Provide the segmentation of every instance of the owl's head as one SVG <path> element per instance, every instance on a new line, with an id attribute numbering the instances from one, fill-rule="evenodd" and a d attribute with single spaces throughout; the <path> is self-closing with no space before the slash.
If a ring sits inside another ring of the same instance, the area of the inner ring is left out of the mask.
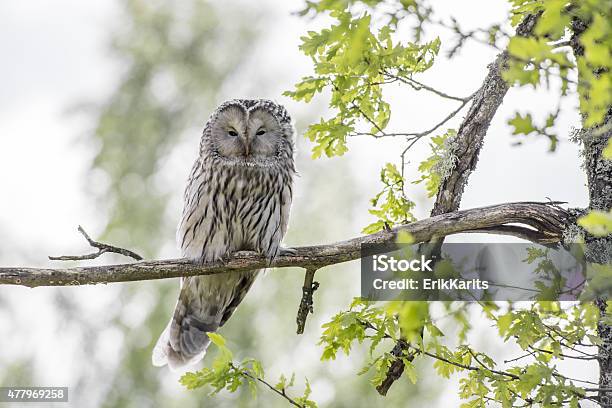
<path id="1" fill-rule="evenodd" d="M 225 102 L 213 113 L 206 126 L 204 131 L 202 148 L 204 153 L 210 153 L 214 156 L 232 164 L 243 165 L 269 165 L 283 158 L 292 158 L 294 131 L 289 115 L 284 107 L 272 101 L 260 99 L 256 100 L 238 99 Z"/>

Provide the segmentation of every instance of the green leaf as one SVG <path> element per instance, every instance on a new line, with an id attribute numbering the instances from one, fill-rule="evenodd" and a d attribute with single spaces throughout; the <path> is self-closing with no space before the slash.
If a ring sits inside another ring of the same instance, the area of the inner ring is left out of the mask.
<path id="1" fill-rule="evenodd" d="M 418 378 L 416 370 L 412 362 L 409 361 L 405 358 L 403 359 L 404 363 L 404 373 L 412 384 L 416 384 Z"/>
<path id="2" fill-rule="evenodd" d="M 531 114 L 529 113 L 524 116 L 517 112 L 514 117 L 508 121 L 508 124 L 514 128 L 512 135 L 517 135 L 522 134 L 527 135 L 532 132 L 536 131 L 536 127 L 534 126 Z"/>
<path id="3" fill-rule="evenodd" d="M 304 77 L 302 81 L 297 84 L 295 91 L 285 91 L 282 95 L 288 96 L 296 100 L 300 100 L 306 102 L 310 102 L 315 94 L 321 92 L 329 81 L 328 78 L 322 77 Z"/>
<path id="4" fill-rule="evenodd" d="M 602 154 L 605 159 L 612 160 L 612 139 L 611 137 L 608 141 L 607 145 L 604 149 L 602 153 Z"/>
<path id="5" fill-rule="evenodd" d="M 313 150 L 313 158 L 339 156 L 348 150 L 346 140 L 348 135 L 355 132 L 378 134 L 384 131 L 391 117 L 390 104 L 383 98 L 383 85 L 393 74 L 405 77 L 428 70 L 432 65 L 440 49 L 441 39 L 437 38 L 425 43 L 397 42 L 394 36 L 395 26 L 374 22 L 369 11 L 351 12 L 352 3 L 339 0 L 325 0 L 320 2 L 308 2 L 305 10 L 318 12 L 329 11 L 333 24 L 318 31 L 309 31 L 303 38 L 300 47 L 303 53 L 313 60 L 315 75 L 303 78 L 292 91 L 286 91 L 284 95 L 309 103 L 314 95 L 326 89 L 330 91 L 330 106 L 335 114 L 332 118 L 310 125 L 305 136 L 315 143 Z M 408 1 L 410 9 L 418 8 L 415 2 Z M 374 0 L 366 0 L 374 7 L 379 3 Z"/>
<path id="6" fill-rule="evenodd" d="M 411 212 L 415 204 L 404 195 L 404 180 L 400 172 L 394 164 L 388 163 L 381 170 L 380 177 L 384 186 L 382 191 L 377 194 L 371 201 L 374 208 L 370 209 L 369 213 L 376 216 L 378 220 L 370 224 L 363 229 L 363 233 L 367 234 L 371 234 L 381 230 L 388 226 L 390 227 L 396 224 L 404 224 L 412 221 L 415 219 Z"/>
<path id="7" fill-rule="evenodd" d="M 585 229 L 590 233 L 595 236 L 601 237 L 606 236 L 612 233 L 612 210 L 606 213 L 602 211 L 592 210 L 587 215 L 583 216 L 578 219 L 577 223 Z"/>
<path id="8" fill-rule="evenodd" d="M 535 32 L 538 36 L 547 36 L 548 39 L 555 40 L 560 38 L 565 34 L 565 30 L 570 24 L 570 15 L 564 10 L 567 6 L 567 0 L 547 0 L 545 4 L 545 8 L 536 25 Z"/>
<path id="9" fill-rule="evenodd" d="M 207 335 L 210 339 L 212 343 L 221 348 L 225 346 L 226 342 L 226 341 L 220 334 L 212 332 L 208 332 Z"/>
<path id="10" fill-rule="evenodd" d="M 514 315 L 510 311 L 509 313 L 499 316 L 497 320 L 497 325 L 500 336 L 503 336 L 507 338 L 507 334 L 512 323 L 514 319 Z"/>

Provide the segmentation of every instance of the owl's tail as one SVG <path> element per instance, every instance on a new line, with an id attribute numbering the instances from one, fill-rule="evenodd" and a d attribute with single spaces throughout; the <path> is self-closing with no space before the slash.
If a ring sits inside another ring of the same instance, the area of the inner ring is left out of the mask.
<path id="1" fill-rule="evenodd" d="M 181 292 L 173 316 L 157 342 L 152 355 L 152 362 L 154 366 L 163 366 L 167 364 L 173 370 L 195 363 L 202 359 L 210 342 L 207 333 L 216 331 L 221 324 L 221 319 L 216 311 L 212 310 L 200 309 L 195 313 L 190 302 Z"/>
<path id="2" fill-rule="evenodd" d="M 225 292 L 217 289 L 211 291 L 211 296 L 206 299 L 193 294 L 206 285 L 211 286 L 212 279 L 228 279 L 223 277 L 199 277 L 189 278 L 183 283 L 172 319 L 158 340 L 152 354 L 152 362 L 154 366 L 163 366 L 167 364 L 173 370 L 195 363 L 202 359 L 210 342 L 207 333 L 214 332 L 226 322 L 243 299 L 257 275 L 257 271 L 235 274 L 237 280 L 232 286 L 232 290 L 221 296 Z"/>

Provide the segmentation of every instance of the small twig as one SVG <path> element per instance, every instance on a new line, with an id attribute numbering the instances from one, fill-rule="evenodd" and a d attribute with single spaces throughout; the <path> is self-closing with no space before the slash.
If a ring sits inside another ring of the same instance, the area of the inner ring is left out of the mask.
<path id="1" fill-rule="evenodd" d="M 472 97 L 472 95 L 465 97 L 460 97 L 452 96 L 420 82 L 410 77 L 407 77 L 394 74 L 387 71 L 380 72 L 385 76 L 394 80 L 399 81 L 405 84 L 410 86 L 413 90 L 419 91 L 424 89 L 441 97 L 452 100 L 463 102 L 470 100 Z"/>
<path id="2" fill-rule="evenodd" d="M 418 132 L 401 132 L 387 133 L 380 131 L 380 134 L 369 132 L 355 132 L 350 134 L 351 137 L 364 136 L 372 136 L 377 138 L 390 137 L 404 137 L 409 138 L 406 140 L 412 142 L 407 150 L 419 140 L 423 137 L 432 133 L 458 114 L 477 93 L 474 93 L 469 96 L 461 103 L 459 107 L 452 111 L 445 117 L 431 128 Z M 373 122 L 367 117 L 365 117 L 371 124 Z"/>
<path id="3" fill-rule="evenodd" d="M 559 357 L 571 359 L 586 360 L 598 360 L 602 357 L 595 355 L 575 356 L 562 353 L 558 353 L 557 356 Z M 539 348 L 529 345 L 529 348 L 535 351 L 542 353 L 550 354 L 554 354 L 554 352 L 550 350 L 547 350 Z"/>
<path id="4" fill-rule="evenodd" d="M 55 257 L 51 256 L 47 257 L 51 260 L 71 261 L 78 260 L 87 260 L 94 259 L 105 253 L 115 253 L 130 257 L 136 260 L 142 260 L 143 258 L 135 252 L 122 248 L 98 242 L 90 238 L 90 237 L 79 224 L 78 230 L 84 237 L 91 246 L 98 249 L 98 252 L 83 255 L 69 256 L 59 256 Z"/>
<path id="5" fill-rule="evenodd" d="M 314 312 L 313 307 L 313 294 L 319 288 L 319 283 L 313 281 L 316 269 L 307 269 L 305 275 L 304 284 L 302 290 L 302 296 L 296 319 L 297 325 L 297 334 L 303 334 L 308 314 Z"/>
<path id="6" fill-rule="evenodd" d="M 607 392 L 612 391 L 612 388 L 582 388 L 587 392 L 592 392 L 603 391 Z"/>
<path id="7" fill-rule="evenodd" d="M 353 107 L 358 110 L 359 113 L 379 132 L 383 134 L 384 134 L 384 132 L 382 128 L 372 119 L 356 104 L 352 102 Z"/>
<path id="8" fill-rule="evenodd" d="M 552 326 L 542 322 L 543 325 L 563 339 L 564 340 L 559 340 L 555 339 L 553 335 L 548 331 L 547 335 L 551 340 L 556 341 L 562 346 L 567 348 L 575 352 L 582 354 L 588 357 L 593 355 L 583 351 L 572 346 L 572 341 Z M 573 344 L 577 345 L 584 346 L 583 344 L 575 343 Z"/>
<path id="9" fill-rule="evenodd" d="M 304 408 L 304 406 L 300 404 L 287 395 L 284 388 L 280 390 L 275 387 L 266 381 L 262 378 L 253 375 L 246 371 L 239 371 L 242 376 L 247 377 L 253 380 L 257 381 L 261 383 L 280 396 L 284 398 L 292 405 L 300 408 Z M 236 370 L 239 369 L 230 362 L 230 367 Z"/>
<path id="10" fill-rule="evenodd" d="M 527 354 L 524 354 L 514 358 L 506 360 L 504 360 L 504 364 L 506 364 L 520 360 L 527 357 L 534 356 L 535 353 L 530 351 L 527 351 Z"/>
<path id="11" fill-rule="evenodd" d="M 550 43 L 550 45 L 556 48 L 558 48 L 572 45 L 571 40 L 561 40 L 561 41 Z"/>

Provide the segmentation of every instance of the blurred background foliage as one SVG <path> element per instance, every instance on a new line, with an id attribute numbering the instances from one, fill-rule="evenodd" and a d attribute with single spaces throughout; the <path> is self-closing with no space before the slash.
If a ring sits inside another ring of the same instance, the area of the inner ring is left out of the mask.
<path id="1" fill-rule="evenodd" d="M 252 23 L 259 17 L 265 21 L 273 20 L 274 12 L 249 5 L 219 5 L 197 0 L 179 2 L 122 0 L 123 18 L 111 39 L 112 56 L 122 65 L 121 74 L 107 100 L 94 108 L 95 130 L 85 136 L 83 143 L 99 146 L 91 165 L 91 181 L 86 187 L 101 210 L 100 217 L 109 220 L 101 239 L 141 252 L 147 258 L 158 258 L 173 252 L 175 227 L 181 210 L 182 190 L 197 149 L 201 129 L 209 114 L 224 98 L 267 95 L 264 79 L 249 77 L 251 95 L 233 94 L 223 91 L 223 85 L 241 81 L 238 67 L 246 62 L 263 29 Z M 171 315 L 178 289 L 178 280 L 131 283 L 120 285 L 104 316 L 97 319 L 75 312 L 80 306 L 69 290 L 57 289 L 54 302 L 66 317 L 64 325 L 79 333 L 80 355 L 89 363 L 81 365 L 78 384 L 71 386 L 73 406 L 138 407 L 187 407 L 286 406 L 286 401 L 271 393 L 262 391 L 255 397 L 246 388 L 234 394 L 207 395 L 207 390 L 186 391 L 177 383 L 178 375 L 151 366 L 151 349 Z M 355 274 L 343 265 L 316 276 L 323 288 L 316 294 L 316 316 L 310 319 L 306 333 L 299 337 L 295 335 L 295 317 L 300 297 L 303 275 L 298 270 L 272 271 L 260 279 L 234 317 L 222 331 L 236 354 L 260 359 L 271 376 L 296 372 L 299 385 L 306 376 L 312 385 L 315 399 L 323 395 L 323 406 L 360 406 L 376 404 L 380 397 L 367 384 L 368 378 L 355 376 L 364 357 L 358 353 L 342 363 L 343 369 L 319 362 L 320 351 L 316 344 L 320 332 L 319 325 L 350 300 L 359 285 L 338 285 L 339 281 Z M 313 161 L 305 154 L 298 156 L 299 179 L 290 229 L 285 241 L 291 245 L 329 241 L 355 234 L 345 220 L 350 217 L 357 192 L 346 164 L 342 162 Z M 390 405 L 402 405 L 419 396 L 419 388 L 406 385 L 395 389 L 386 400 Z M 116 342 L 117 364 L 110 367 L 101 360 L 89 358 L 108 341 Z M 292 111 L 299 132 L 315 117 Z M 28 362 L 24 361 L 15 371 L 27 373 Z M 282 70 L 282 66 L 268 68 Z"/>

